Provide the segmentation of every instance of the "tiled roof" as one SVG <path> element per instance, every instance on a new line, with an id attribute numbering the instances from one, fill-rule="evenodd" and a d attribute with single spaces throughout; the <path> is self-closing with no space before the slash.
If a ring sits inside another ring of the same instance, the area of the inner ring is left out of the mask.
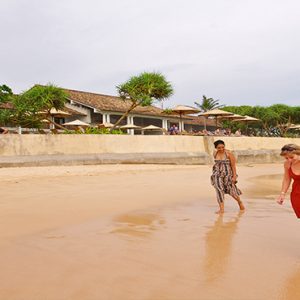
<path id="1" fill-rule="evenodd" d="M 131 101 L 121 99 L 120 97 L 86 92 L 68 89 L 64 89 L 67 94 L 69 95 L 69 99 L 81 104 L 89 106 L 97 109 L 101 111 L 107 111 L 125 113 L 123 112 L 127 111 L 131 104 Z M 160 116 L 168 117 L 174 119 L 179 119 L 179 116 L 175 115 L 171 115 L 166 113 L 161 109 L 157 107 L 153 106 L 148 106 L 144 107 L 140 106 L 131 111 L 134 113 L 152 116 Z M 203 118 L 196 117 L 190 116 L 182 116 L 186 123 L 203 125 Z M 213 120 L 207 120 L 207 126 L 215 124 Z"/>
<path id="2" fill-rule="evenodd" d="M 127 111 L 131 105 L 131 101 L 127 100 L 124 100 L 119 97 L 93 93 L 73 90 L 64 89 L 67 94 L 69 95 L 69 99 L 79 103 L 87 105 L 97 109 L 101 111 L 107 111 L 118 112 L 122 113 Z M 132 112 L 140 114 L 156 116 L 171 116 L 162 112 L 164 111 L 158 107 L 152 106 L 148 106 L 144 107 L 140 106 L 135 108 Z M 177 118 L 177 116 L 174 117 Z"/>
<path id="3" fill-rule="evenodd" d="M 64 106 L 66 107 L 63 108 L 63 111 L 70 113 L 72 115 L 82 116 L 86 116 L 87 115 L 83 113 L 76 110 L 77 109 L 73 109 L 69 107 Z"/>

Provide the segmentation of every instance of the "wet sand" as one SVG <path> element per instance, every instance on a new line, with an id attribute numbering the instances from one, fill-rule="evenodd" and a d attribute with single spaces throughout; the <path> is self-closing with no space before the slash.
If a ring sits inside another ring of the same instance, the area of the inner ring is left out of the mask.
<path id="1" fill-rule="evenodd" d="M 234 199 L 226 198 L 226 212 L 223 217 L 213 214 L 217 208 L 214 192 L 209 182 L 210 168 L 206 166 L 89 166 L 0 169 L 1 182 L 0 215 L 0 299 L 27 300 L 43 299 L 52 300 L 78 299 L 97 300 L 144 300 L 222 300 L 300 299 L 300 250 L 299 224 L 288 202 L 282 208 L 273 201 L 280 189 L 282 165 L 239 166 L 239 186 L 244 192 L 244 199 L 247 209 L 245 213 L 240 213 Z"/>

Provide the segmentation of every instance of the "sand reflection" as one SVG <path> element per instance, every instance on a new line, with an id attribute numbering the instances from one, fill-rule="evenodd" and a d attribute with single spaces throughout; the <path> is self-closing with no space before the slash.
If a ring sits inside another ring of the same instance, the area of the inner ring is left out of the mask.
<path id="1" fill-rule="evenodd" d="M 278 196 L 278 192 L 281 186 L 282 179 L 283 175 L 281 174 L 274 174 L 270 175 L 263 175 L 250 178 L 248 181 L 250 184 L 244 190 L 244 196 L 253 198 L 266 199 L 274 199 Z"/>
<path id="2" fill-rule="evenodd" d="M 299 269 L 288 278 L 282 291 L 282 297 L 279 299 L 286 300 L 291 300 L 300 299 L 300 269 Z"/>
<path id="3" fill-rule="evenodd" d="M 151 213 L 130 213 L 126 214 L 122 214 L 115 218 L 115 223 L 116 227 L 110 233 L 124 234 L 128 236 L 137 237 L 146 237 L 150 235 L 162 225 L 165 223 L 164 219 L 157 214 Z"/>
<path id="4" fill-rule="evenodd" d="M 206 251 L 204 261 L 204 272 L 207 283 L 212 283 L 217 280 L 223 277 L 226 271 L 231 254 L 232 243 L 235 232 L 236 233 L 238 222 L 243 214 L 241 211 L 238 215 L 228 222 L 224 222 L 223 215 L 219 215 L 215 223 L 212 227 L 206 234 L 205 240 L 206 244 Z"/>

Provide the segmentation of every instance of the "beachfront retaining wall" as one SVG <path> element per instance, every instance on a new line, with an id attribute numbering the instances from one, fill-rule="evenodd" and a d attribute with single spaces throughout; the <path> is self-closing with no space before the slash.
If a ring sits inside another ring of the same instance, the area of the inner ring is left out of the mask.
<path id="1" fill-rule="evenodd" d="M 2 135 L 0 138 L 0 166 L 45 165 L 74 164 L 93 164 L 116 163 L 149 163 L 172 164 L 208 164 L 212 162 L 213 142 L 217 139 L 223 139 L 226 144 L 226 148 L 231 149 L 236 155 L 239 163 L 267 163 L 278 162 L 282 160 L 279 155 L 280 149 L 284 144 L 291 143 L 300 144 L 300 139 L 278 138 L 244 137 L 212 137 L 190 136 L 168 136 L 158 135 L 151 136 L 107 135 Z"/>

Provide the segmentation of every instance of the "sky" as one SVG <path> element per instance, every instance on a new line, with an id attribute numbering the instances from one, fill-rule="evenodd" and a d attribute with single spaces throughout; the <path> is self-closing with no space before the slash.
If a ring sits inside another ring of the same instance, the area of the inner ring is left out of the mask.
<path id="1" fill-rule="evenodd" d="M 25 90 L 37 83 L 42 84 L 52 83 L 61 87 L 104 94 L 117 95 L 116 85 L 124 82 L 134 75 L 147 71 L 161 72 L 174 87 L 174 95 L 164 103 L 165 108 L 180 104 L 193 105 L 195 101 L 200 102 L 203 95 L 219 100 L 222 105 L 270 105 L 276 103 L 283 103 L 291 105 L 300 105 L 300 0 L 147 0 L 1 0 L 0 9 L 0 58 L 0 84 L 7 84 L 17 93 Z"/>

